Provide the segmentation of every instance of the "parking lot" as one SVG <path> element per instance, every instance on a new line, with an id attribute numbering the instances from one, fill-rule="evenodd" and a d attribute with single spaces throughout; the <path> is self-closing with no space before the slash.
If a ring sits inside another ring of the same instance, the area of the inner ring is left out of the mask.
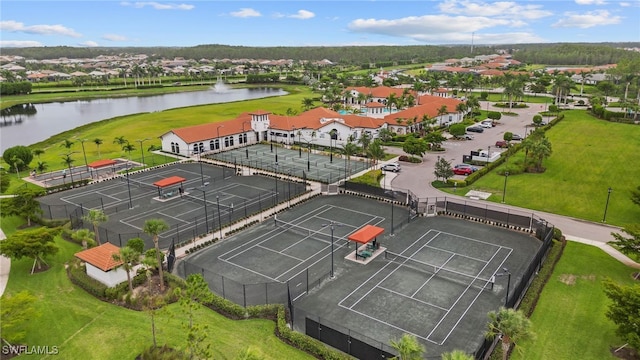
<path id="1" fill-rule="evenodd" d="M 419 197 L 425 197 L 437 195 L 430 186 L 424 186 L 437 179 L 434 173 L 434 167 L 438 156 L 443 157 L 453 165 L 462 164 L 463 155 L 469 155 L 471 151 L 488 151 L 492 153 L 505 151 L 495 146 L 497 141 L 502 140 L 505 132 L 511 132 L 524 138 L 526 131 L 530 131 L 533 116 L 544 110 L 544 104 L 530 104 L 529 108 L 511 110 L 519 116 L 509 116 L 503 115 L 497 126 L 490 128 L 485 128 L 482 133 L 469 133 L 473 136 L 473 140 L 449 140 L 443 143 L 445 151 L 439 154 L 431 153 L 425 154 L 422 164 L 402 163 L 402 169 L 391 183 L 391 187 L 397 189 L 411 189 Z M 482 110 L 500 111 L 505 109 L 492 107 L 488 102 L 481 102 Z M 466 175 L 455 175 L 454 179 L 464 179 Z M 399 151 L 399 155 L 405 154 Z"/>

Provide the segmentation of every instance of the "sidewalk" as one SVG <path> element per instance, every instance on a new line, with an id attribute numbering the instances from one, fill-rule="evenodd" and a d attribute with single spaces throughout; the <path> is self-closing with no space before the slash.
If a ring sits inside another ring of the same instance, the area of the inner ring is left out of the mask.
<path id="1" fill-rule="evenodd" d="M 8 282 L 11 265 L 10 259 L 0 255 L 0 296 L 4 295 L 4 291 Z M 0 241 L 5 239 L 6 237 L 1 228 L 0 231 Z"/>

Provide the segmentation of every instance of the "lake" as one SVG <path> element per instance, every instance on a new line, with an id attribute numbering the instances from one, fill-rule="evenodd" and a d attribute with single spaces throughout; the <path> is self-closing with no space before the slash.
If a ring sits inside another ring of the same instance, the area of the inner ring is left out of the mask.
<path id="1" fill-rule="evenodd" d="M 160 95 L 117 98 L 36 104 L 28 104 L 1 110 L 0 115 L 0 152 L 17 145 L 30 145 L 47 139 L 55 135 L 89 123 L 131 114 L 161 111 L 175 108 L 209 104 L 231 102 L 244 100 L 286 95 L 288 93 L 281 89 L 265 88 L 233 89 L 217 86 L 205 91 L 176 93 Z"/>

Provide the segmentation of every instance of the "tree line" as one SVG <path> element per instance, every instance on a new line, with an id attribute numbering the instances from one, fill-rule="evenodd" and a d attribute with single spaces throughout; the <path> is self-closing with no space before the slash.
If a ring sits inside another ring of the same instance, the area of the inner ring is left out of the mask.
<path id="1" fill-rule="evenodd" d="M 317 61 L 326 59 L 339 64 L 360 65 L 364 63 L 387 63 L 396 64 L 438 62 L 448 58 L 470 57 L 496 53 L 505 48 L 516 60 L 527 63 L 539 63 L 555 65 L 600 65 L 617 62 L 621 59 L 640 55 L 640 54 L 620 49 L 622 47 L 640 47 L 640 43 L 576 43 L 574 44 L 529 44 L 507 45 L 475 45 L 472 53 L 470 45 L 443 46 L 424 45 L 420 46 L 357 46 L 309 47 L 263 47 L 235 46 L 215 44 L 186 47 L 114 47 L 78 48 L 65 46 L 49 47 L 11 48 L 3 49 L 3 55 L 16 55 L 38 60 L 64 57 L 71 58 L 91 58 L 104 55 L 145 54 L 152 58 L 172 58 L 181 57 L 189 59 L 244 59 L 291 59 L 297 61 Z"/>

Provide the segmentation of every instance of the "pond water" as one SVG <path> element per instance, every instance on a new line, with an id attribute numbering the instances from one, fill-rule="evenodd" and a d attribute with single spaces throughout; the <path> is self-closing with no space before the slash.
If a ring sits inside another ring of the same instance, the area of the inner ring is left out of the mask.
<path id="1" fill-rule="evenodd" d="M 54 135 L 90 123 L 110 118 L 138 113 L 161 111 L 174 108 L 236 101 L 286 95 L 285 90 L 269 88 L 231 89 L 224 87 L 216 86 L 205 91 L 177 93 L 139 97 L 116 98 L 37 104 L 28 104 L 20 105 L 0 111 L 0 153 L 13 146 L 20 145 L 30 145 L 45 140 Z"/>

